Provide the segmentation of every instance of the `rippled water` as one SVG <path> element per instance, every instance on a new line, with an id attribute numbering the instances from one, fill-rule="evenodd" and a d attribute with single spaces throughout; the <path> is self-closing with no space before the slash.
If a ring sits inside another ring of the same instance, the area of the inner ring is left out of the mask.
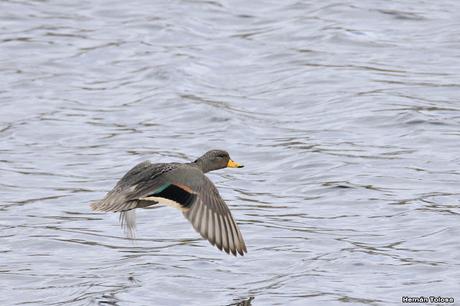
<path id="1" fill-rule="evenodd" d="M 327 305 L 398 305 L 402 296 L 439 295 L 460 299 L 459 213 L 460 140 L 460 8 L 459 1 L 48 1 L 0 1 L 0 106 L 0 305 L 311 305 L 323 302 Z M 213 148 L 224 148 L 246 168 L 226 169 L 210 174 L 238 221 L 248 246 L 248 256 L 235 258 L 218 251 L 202 239 L 178 212 L 167 208 L 139 211 L 137 240 L 134 244 L 124 237 L 115 214 L 92 213 L 87 204 L 103 196 L 126 171 L 140 161 L 188 161 Z"/>

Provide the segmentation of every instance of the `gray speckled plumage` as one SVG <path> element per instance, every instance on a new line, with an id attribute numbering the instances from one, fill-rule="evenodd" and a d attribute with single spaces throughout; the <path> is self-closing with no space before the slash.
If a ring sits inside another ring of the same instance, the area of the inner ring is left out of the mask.
<path id="1" fill-rule="evenodd" d="M 237 224 L 234 220 L 229 209 L 221 197 L 216 187 L 203 173 L 227 167 L 243 167 L 231 160 L 227 152 L 219 150 L 211 150 L 192 163 L 164 163 L 152 164 L 148 160 L 137 165 L 125 174 L 111 191 L 101 200 L 92 204 L 92 209 L 96 211 L 115 212 L 121 212 L 120 218 L 122 225 L 130 237 L 134 237 L 135 223 L 134 208 L 143 208 L 157 204 L 173 204 L 182 211 L 184 216 L 189 220 L 195 230 L 212 244 L 228 253 L 244 255 L 247 251 L 245 243 Z"/>

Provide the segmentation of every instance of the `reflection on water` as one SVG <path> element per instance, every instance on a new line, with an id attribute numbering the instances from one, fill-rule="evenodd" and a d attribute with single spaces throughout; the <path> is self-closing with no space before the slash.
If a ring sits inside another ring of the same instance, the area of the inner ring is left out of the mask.
<path id="1" fill-rule="evenodd" d="M 135 6 L 121 1 L 80 2 L 38 1 L 4 1 L 0 3 L 0 63 L 2 70 L 0 89 L 0 237 L 1 305 L 269 305 L 344 304 L 399 305 L 402 296 L 436 295 L 458 298 L 458 290 L 459 180 L 459 72 L 457 32 L 458 2 L 329 2 L 268 1 L 178 1 L 166 2 L 138 1 Z M 226 169 L 210 174 L 239 223 L 250 252 L 243 258 L 233 258 L 209 246 L 176 211 L 165 208 L 139 211 L 137 241 L 126 240 L 115 215 L 90 212 L 88 204 L 104 195 L 127 170 L 140 161 L 189 161 L 211 148 L 222 148 L 247 166 L 239 172 Z"/>
<path id="2" fill-rule="evenodd" d="M 243 300 L 236 303 L 231 304 L 228 306 L 251 306 L 252 304 L 252 300 L 254 300 L 254 297 L 250 297 L 247 299 Z"/>

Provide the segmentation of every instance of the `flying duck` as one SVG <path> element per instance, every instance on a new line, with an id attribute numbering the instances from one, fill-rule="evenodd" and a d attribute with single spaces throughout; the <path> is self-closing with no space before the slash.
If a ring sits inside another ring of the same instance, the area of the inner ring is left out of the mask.
<path id="1" fill-rule="evenodd" d="M 121 226 L 127 230 L 128 236 L 133 237 L 136 225 L 134 209 L 147 207 L 160 204 L 174 207 L 180 210 L 200 235 L 221 250 L 234 255 L 248 253 L 242 234 L 229 209 L 220 195 L 217 189 L 205 173 L 224 168 L 239 168 L 243 166 L 231 160 L 229 154 L 222 150 L 211 150 L 193 162 L 187 163 L 153 163 L 145 161 L 137 165 L 126 173 L 115 186 L 102 200 L 92 203 L 91 207 L 94 211 L 111 212 L 120 212 Z"/>

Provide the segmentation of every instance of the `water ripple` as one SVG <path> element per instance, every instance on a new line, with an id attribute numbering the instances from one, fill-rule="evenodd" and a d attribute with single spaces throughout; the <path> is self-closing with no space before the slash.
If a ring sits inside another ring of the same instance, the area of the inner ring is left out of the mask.
<path id="1" fill-rule="evenodd" d="M 0 63 L 3 69 L 0 90 L 0 218 L 2 291 L 1 305 L 271 305 L 342 304 L 399 305 L 402 296 L 438 295 L 458 298 L 458 217 L 460 213 L 458 128 L 459 117 L 458 6 L 456 1 L 426 2 L 333 2 L 265 1 L 261 2 L 221 1 L 126 2 L 107 0 L 98 2 L 0 1 Z M 247 167 L 237 170 L 228 169 L 210 174 L 240 225 L 249 249 L 247 256 L 237 259 L 218 252 L 196 234 L 177 212 L 166 209 L 139 210 L 137 241 L 125 238 L 116 215 L 91 213 L 88 204 L 104 195 L 129 168 L 141 161 L 189 161 L 211 148 L 224 148 Z"/>

